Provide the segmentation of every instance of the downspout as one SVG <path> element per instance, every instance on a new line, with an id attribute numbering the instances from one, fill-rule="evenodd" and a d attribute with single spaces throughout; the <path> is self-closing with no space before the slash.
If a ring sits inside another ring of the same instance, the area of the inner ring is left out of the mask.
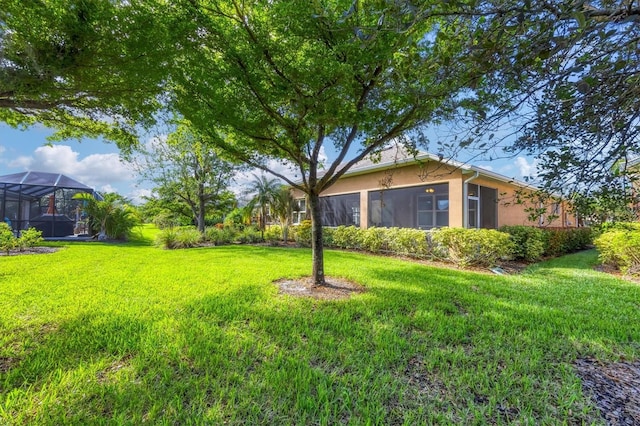
<path id="1" fill-rule="evenodd" d="M 468 184 L 474 180 L 479 177 L 479 172 L 475 170 L 474 175 L 463 181 L 463 227 L 467 229 L 469 225 L 468 214 Z"/>

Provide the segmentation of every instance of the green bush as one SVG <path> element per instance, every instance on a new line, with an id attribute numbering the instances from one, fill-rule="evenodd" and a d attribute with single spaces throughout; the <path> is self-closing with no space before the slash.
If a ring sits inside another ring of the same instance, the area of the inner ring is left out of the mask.
<path id="1" fill-rule="evenodd" d="M 202 242 L 202 236 L 197 229 L 190 227 L 188 228 L 166 228 L 159 233 L 156 238 L 156 244 L 167 249 L 176 249 L 196 247 Z"/>
<path id="2" fill-rule="evenodd" d="M 252 226 L 248 226 L 238 233 L 235 240 L 240 243 L 247 244 L 253 244 L 258 243 L 263 241 L 262 235 L 261 231 Z"/>
<path id="3" fill-rule="evenodd" d="M 310 220 L 304 220 L 297 226 L 293 227 L 294 233 L 294 238 L 297 244 L 302 247 L 311 247 L 312 227 Z"/>
<path id="4" fill-rule="evenodd" d="M 4 222 L 0 222 L 0 250 L 4 251 L 8 254 L 12 249 L 16 247 L 17 241 L 13 233 L 12 228 L 8 224 Z"/>
<path id="5" fill-rule="evenodd" d="M 539 260 L 543 255 L 545 251 L 545 238 L 543 233 L 540 229 L 528 226 L 516 225 L 518 226 L 504 226 L 499 229 L 501 232 L 505 232 L 509 234 L 514 244 L 514 258 L 521 259 L 531 262 Z"/>
<path id="6" fill-rule="evenodd" d="M 217 227 L 209 227 L 205 229 L 205 233 L 204 237 L 205 241 L 213 243 L 215 245 L 223 245 L 232 243 L 235 239 L 238 232 L 232 227 L 225 227 L 221 228 Z"/>
<path id="7" fill-rule="evenodd" d="M 564 229 L 543 229 L 545 244 L 545 255 L 551 257 L 555 257 L 581 250 L 588 248 L 592 244 L 593 240 L 592 232 L 590 228 L 568 228 Z"/>
<path id="8" fill-rule="evenodd" d="M 17 240 L 17 247 L 22 251 L 28 248 L 34 247 L 39 243 L 43 241 L 42 235 L 42 231 L 38 230 L 34 228 L 29 228 L 29 229 L 21 231 L 20 237 Z"/>
<path id="9" fill-rule="evenodd" d="M 236 208 L 227 214 L 224 220 L 225 227 L 232 227 L 239 230 L 243 230 L 247 221 L 247 215 L 245 209 Z"/>
<path id="10" fill-rule="evenodd" d="M 629 231 L 640 231 L 640 222 L 606 222 L 601 224 L 598 228 L 599 233 L 604 233 L 608 231 L 616 230 Z"/>
<path id="11" fill-rule="evenodd" d="M 501 259 L 512 258 L 514 249 L 514 243 L 510 240 L 510 235 L 496 230 L 482 229 L 446 228 L 442 228 L 432 233 L 432 239 L 435 244 L 447 248 L 448 258 L 454 263 L 460 267 L 475 266 L 489 266 L 494 265 Z"/>
<path id="12" fill-rule="evenodd" d="M 604 233 L 594 240 L 594 244 L 600 253 L 599 258 L 601 262 L 615 267 L 627 274 L 640 274 L 640 230 L 634 230 L 612 229 Z"/>
<path id="13" fill-rule="evenodd" d="M 273 245 L 274 245 L 283 240 L 282 233 L 282 227 L 278 225 L 271 225 L 264 231 L 264 237 L 265 241 Z"/>
<path id="14" fill-rule="evenodd" d="M 334 242 L 334 238 L 335 228 L 326 227 L 324 228 L 323 229 L 323 245 L 327 247 L 333 247 L 335 246 Z"/>
<path id="15" fill-rule="evenodd" d="M 418 229 L 406 228 L 388 228 L 388 249 L 395 254 L 420 258 L 425 258 L 431 256 L 432 252 L 429 246 L 429 242 L 427 236 L 427 232 Z"/>
<path id="16" fill-rule="evenodd" d="M 141 222 L 135 209 L 130 206 L 121 206 L 113 211 L 106 220 L 106 233 L 109 238 L 121 240 L 128 239 L 134 227 L 140 225 Z"/>
<path id="17" fill-rule="evenodd" d="M 344 249 L 361 249 L 363 240 L 363 229 L 353 226 L 340 226 L 334 229 L 333 236 L 333 242 L 336 247 Z"/>
<path id="18" fill-rule="evenodd" d="M 372 227 L 364 230 L 358 228 L 354 235 L 359 242 L 362 249 L 373 253 L 385 252 L 389 252 L 389 246 L 390 232 L 388 228 Z"/>

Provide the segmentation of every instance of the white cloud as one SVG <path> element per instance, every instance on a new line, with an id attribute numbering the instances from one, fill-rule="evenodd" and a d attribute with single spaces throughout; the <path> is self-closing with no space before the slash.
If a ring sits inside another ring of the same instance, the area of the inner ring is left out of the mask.
<path id="1" fill-rule="evenodd" d="M 108 184 L 106 185 L 101 186 L 103 187 L 98 188 L 99 191 L 103 193 L 110 193 L 117 192 L 117 191 L 112 185 Z"/>
<path id="2" fill-rule="evenodd" d="M 131 199 L 132 203 L 135 204 L 142 204 L 147 201 L 143 198 L 152 196 L 153 193 L 151 189 L 145 188 L 139 188 L 130 192 L 127 196 L 127 198 Z"/>
<path id="3" fill-rule="evenodd" d="M 490 165 L 478 165 L 477 167 L 484 169 L 485 170 L 492 171 L 495 169 Z"/>
<path id="4" fill-rule="evenodd" d="M 535 178 L 537 175 L 537 160 L 533 159 L 530 163 L 525 157 L 516 157 L 515 164 L 518 169 L 519 173 L 521 177 L 527 177 L 529 176 Z"/>
<path id="5" fill-rule="evenodd" d="M 107 187 L 113 189 L 112 185 L 133 180 L 135 176 L 131 165 L 121 160 L 117 153 L 99 154 L 94 154 L 81 158 L 78 152 L 73 151 L 70 146 L 63 145 L 39 146 L 31 156 L 20 156 L 9 163 L 9 167 L 23 169 L 65 174 L 76 179 L 89 186 L 100 188 Z"/>

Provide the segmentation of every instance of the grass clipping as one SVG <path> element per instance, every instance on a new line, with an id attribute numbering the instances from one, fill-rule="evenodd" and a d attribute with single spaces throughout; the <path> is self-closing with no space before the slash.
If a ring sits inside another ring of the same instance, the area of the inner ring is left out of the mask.
<path id="1" fill-rule="evenodd" d="M 326 284 L 321 286 L 314 285 L 312 277 L 304 277 L 295 279 L 279 279 L 274 282 L 278 287 L 281 294 L 285 294 L 298 297 L 309 297 L 318 299 L 333 300 L 348 299 L 354 294 L 365 292 L 365 288 L 359 284 L 342 278 L 330 277 L 325 278 Z"/>

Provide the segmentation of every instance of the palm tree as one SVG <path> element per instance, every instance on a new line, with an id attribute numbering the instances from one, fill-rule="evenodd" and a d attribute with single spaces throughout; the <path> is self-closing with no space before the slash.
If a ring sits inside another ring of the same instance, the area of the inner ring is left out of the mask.
<path id="1" fill-rule="evenodd" d="M 270 205 L 272 214 L 277 217 L 281 227 L 282 227 L 283 237 L 284 242 L 287 243 L 288 237 L 288 228 L 290 224 L 295 205 L 295 201 L 289 187 L 282 185 L 274 195 L 273 199 Z"/>
<path id="2" fill-rule="evenodd" d="M 118 194 L 112 193 L 104 194 L 103 199 L 99 200 L 91 194 L 87 193 L 78 193 L 72 198 L 83 200 L 84 204 L 83 208 L 88 215 L 95 226 L 100 228 L 98 236 L 98 240 L 104 240 L 108 237 L 113 238 L 125 238 L 131 229 L 135 226 L 137 222 L 132 209 L 128 207 L 126 199 Z"/>
<path id="3" fill-rule="evenodd" d="M 279 189 L 279 181 L 276 179 L 269 179 L 264 175 L 259 176 L 253 173 L 255 180 L 251 182 L 248 192 L 255 194 L 250 203 L 253 206 L 258 209 L 259 219 L 259 227 L 261 231 L 263 240 L 267 221 L 268 209 Z"/>

